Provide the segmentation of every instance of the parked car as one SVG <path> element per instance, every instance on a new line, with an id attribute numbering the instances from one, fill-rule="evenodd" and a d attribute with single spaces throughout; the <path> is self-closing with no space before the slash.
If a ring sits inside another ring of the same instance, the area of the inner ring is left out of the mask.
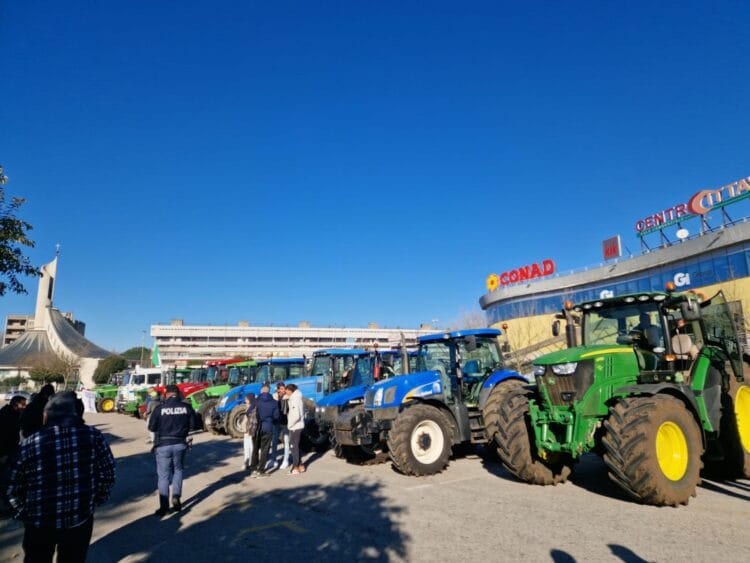
<path id="1" fill-rule="evenodd" d="M 29 401 L 31 397 L 31 395 L 29 392 L 17 390 L 12 390 L 4 393 L 4 401 L 8 402 L 15 396 L 21 396 L 25 398 Z"/>

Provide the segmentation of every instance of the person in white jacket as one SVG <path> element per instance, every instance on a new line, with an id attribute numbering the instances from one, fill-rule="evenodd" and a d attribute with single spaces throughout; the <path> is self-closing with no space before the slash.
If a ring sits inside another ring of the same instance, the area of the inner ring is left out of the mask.
<path id="1" fill-rule="evenodd" d="M 292 463 L 291 474 L 299 474 L 305 472 L 305 468 L 301 462 L 300 449 L 299 447 L 301 435 L 305 425 L 304 418 L 304 407 L 302 394 L 295 384 L 291 383 L 286 386 L 286 393 L 288 397 L 288 405 L 287 424 L 291 446 Z"/>

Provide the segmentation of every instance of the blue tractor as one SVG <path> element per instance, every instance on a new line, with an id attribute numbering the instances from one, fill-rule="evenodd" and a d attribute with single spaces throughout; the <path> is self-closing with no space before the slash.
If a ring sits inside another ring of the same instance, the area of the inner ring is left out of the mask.
<path id="1" fill-rule="evenodd" d="M 462 444 L 492 444 L 499 425 L 498 416 L 499 406 L 506 393 L 529 383 L 526 379 L 505 367 L 499 343 L 500 331 L 493 329 L 471 329 L 419 337 L 418 371 L 376 383 L 365 394 L 364 411 L 345 413 L 336 419 L 336 442 L 342 446 L 364 446 L 374 450 L 381 448 L 388 451 L 395 467 L 404 474 L 419 476 L 437 474 L 448 465 L 453 445 Z"/>
<path id="2" fill-rule="evenodd" d="M 373 351 L 368 354 L 353 356 L 354 362 L 350 370 L 352 376 L 339 380 L 338 389 L 317 401 L 315 411 L 315 419 L 319 435 L 328 437 L 331 446 L 337 457 L 344 457 L 349 461 L 355 463 L 370 463 L 383 460 L 381 456 L 367 444 L 342 446 L 336 443 L 334 429 L 336 419 L 343 413 L 364 412 L 364 397 L 368 388 L 376 382 L 409 372 L 409 353 L 406 349 L 396 350 Z M 416 354 L 412 352 L 412 360 L 416 360 Z"/>
<path id="3" fill-rule="evenodd" d="M 302 387 L 307 388 L 303 383 L 305 378 L 305 358 L 273 358 L 257 361 L 253 379 L 250 383 L 232 388 L 225 393 L 211 414 L 212 418 L 211 426 L 220 432 L 224 432 L 235 438 L 242 438 L 244 430 L 243 418 L 246 408 L 244 403 L 246 395 L 253 393 L 257 396 L 263 383 L 268 383 L 272 385 L 278 382 L 289 382 L 293 381 Z"/>

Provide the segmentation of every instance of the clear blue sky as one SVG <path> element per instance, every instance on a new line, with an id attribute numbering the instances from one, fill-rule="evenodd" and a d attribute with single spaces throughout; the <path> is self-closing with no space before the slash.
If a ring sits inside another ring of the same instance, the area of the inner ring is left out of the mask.
<path id="1" fill-rule="evenodd" d="M 32 259 L 38 265 L 52 258 L 56 242 L 62 245 L 56 305 L 87 322 L 87 336 L 104 347 L 118 349 L 140 344 L 141 330 L 172 318 L 219 325 L 245 319 L 254 324 L 366 325 L 413 326 L 438 318 L 443 326 L 477 305 L 487 275 L 546 258 L 554 259 L 562 271 L 599 262 L 602 239 L 618 233 L 635 252 L 634 221 L 684 200 L 699 189 L 716 187 L 750 174 L 750 78 L 747 4 L 739 2 L 442 3 L 133 1 L 25 2 L 0 2 L 0 159 L 10 179 L 6 192 L 28 198 L 22 215 L 34 225 Z M 29 297 L 0 297 L 0 314 L 33 312 L 33 281 Z"/>

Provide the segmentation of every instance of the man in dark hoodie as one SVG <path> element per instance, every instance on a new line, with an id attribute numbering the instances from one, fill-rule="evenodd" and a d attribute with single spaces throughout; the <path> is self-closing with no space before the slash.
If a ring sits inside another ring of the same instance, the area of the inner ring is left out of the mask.
<path id="1" fill-rule="evenodd" d="M 50 384 L 46 384 L 40 390 L 31 400 L 25 409 L 21 417 L 21 430 L 23 438 L 27 438 L 42 429 L 44 425 L 44 409 L 47 402 L 54 393 L 54 387 Z"/>
<path id="2" fill-rule="evenodd" d="M 270 443 L 272 438 L 274 425 L 278 422 L 280 416 L 278 402 L 271 396 L 269 384 L 264 384 L 261 388 L 261 392 L 258 398 L 257 410 L 259 421 L 258 433 L 255 442 L 257 446 L 253 451 L 251 465 L 251 469 L 254 473 L 253 477 L 262 477 L 266 476 L 265 470 L 268 456 Z"/>

